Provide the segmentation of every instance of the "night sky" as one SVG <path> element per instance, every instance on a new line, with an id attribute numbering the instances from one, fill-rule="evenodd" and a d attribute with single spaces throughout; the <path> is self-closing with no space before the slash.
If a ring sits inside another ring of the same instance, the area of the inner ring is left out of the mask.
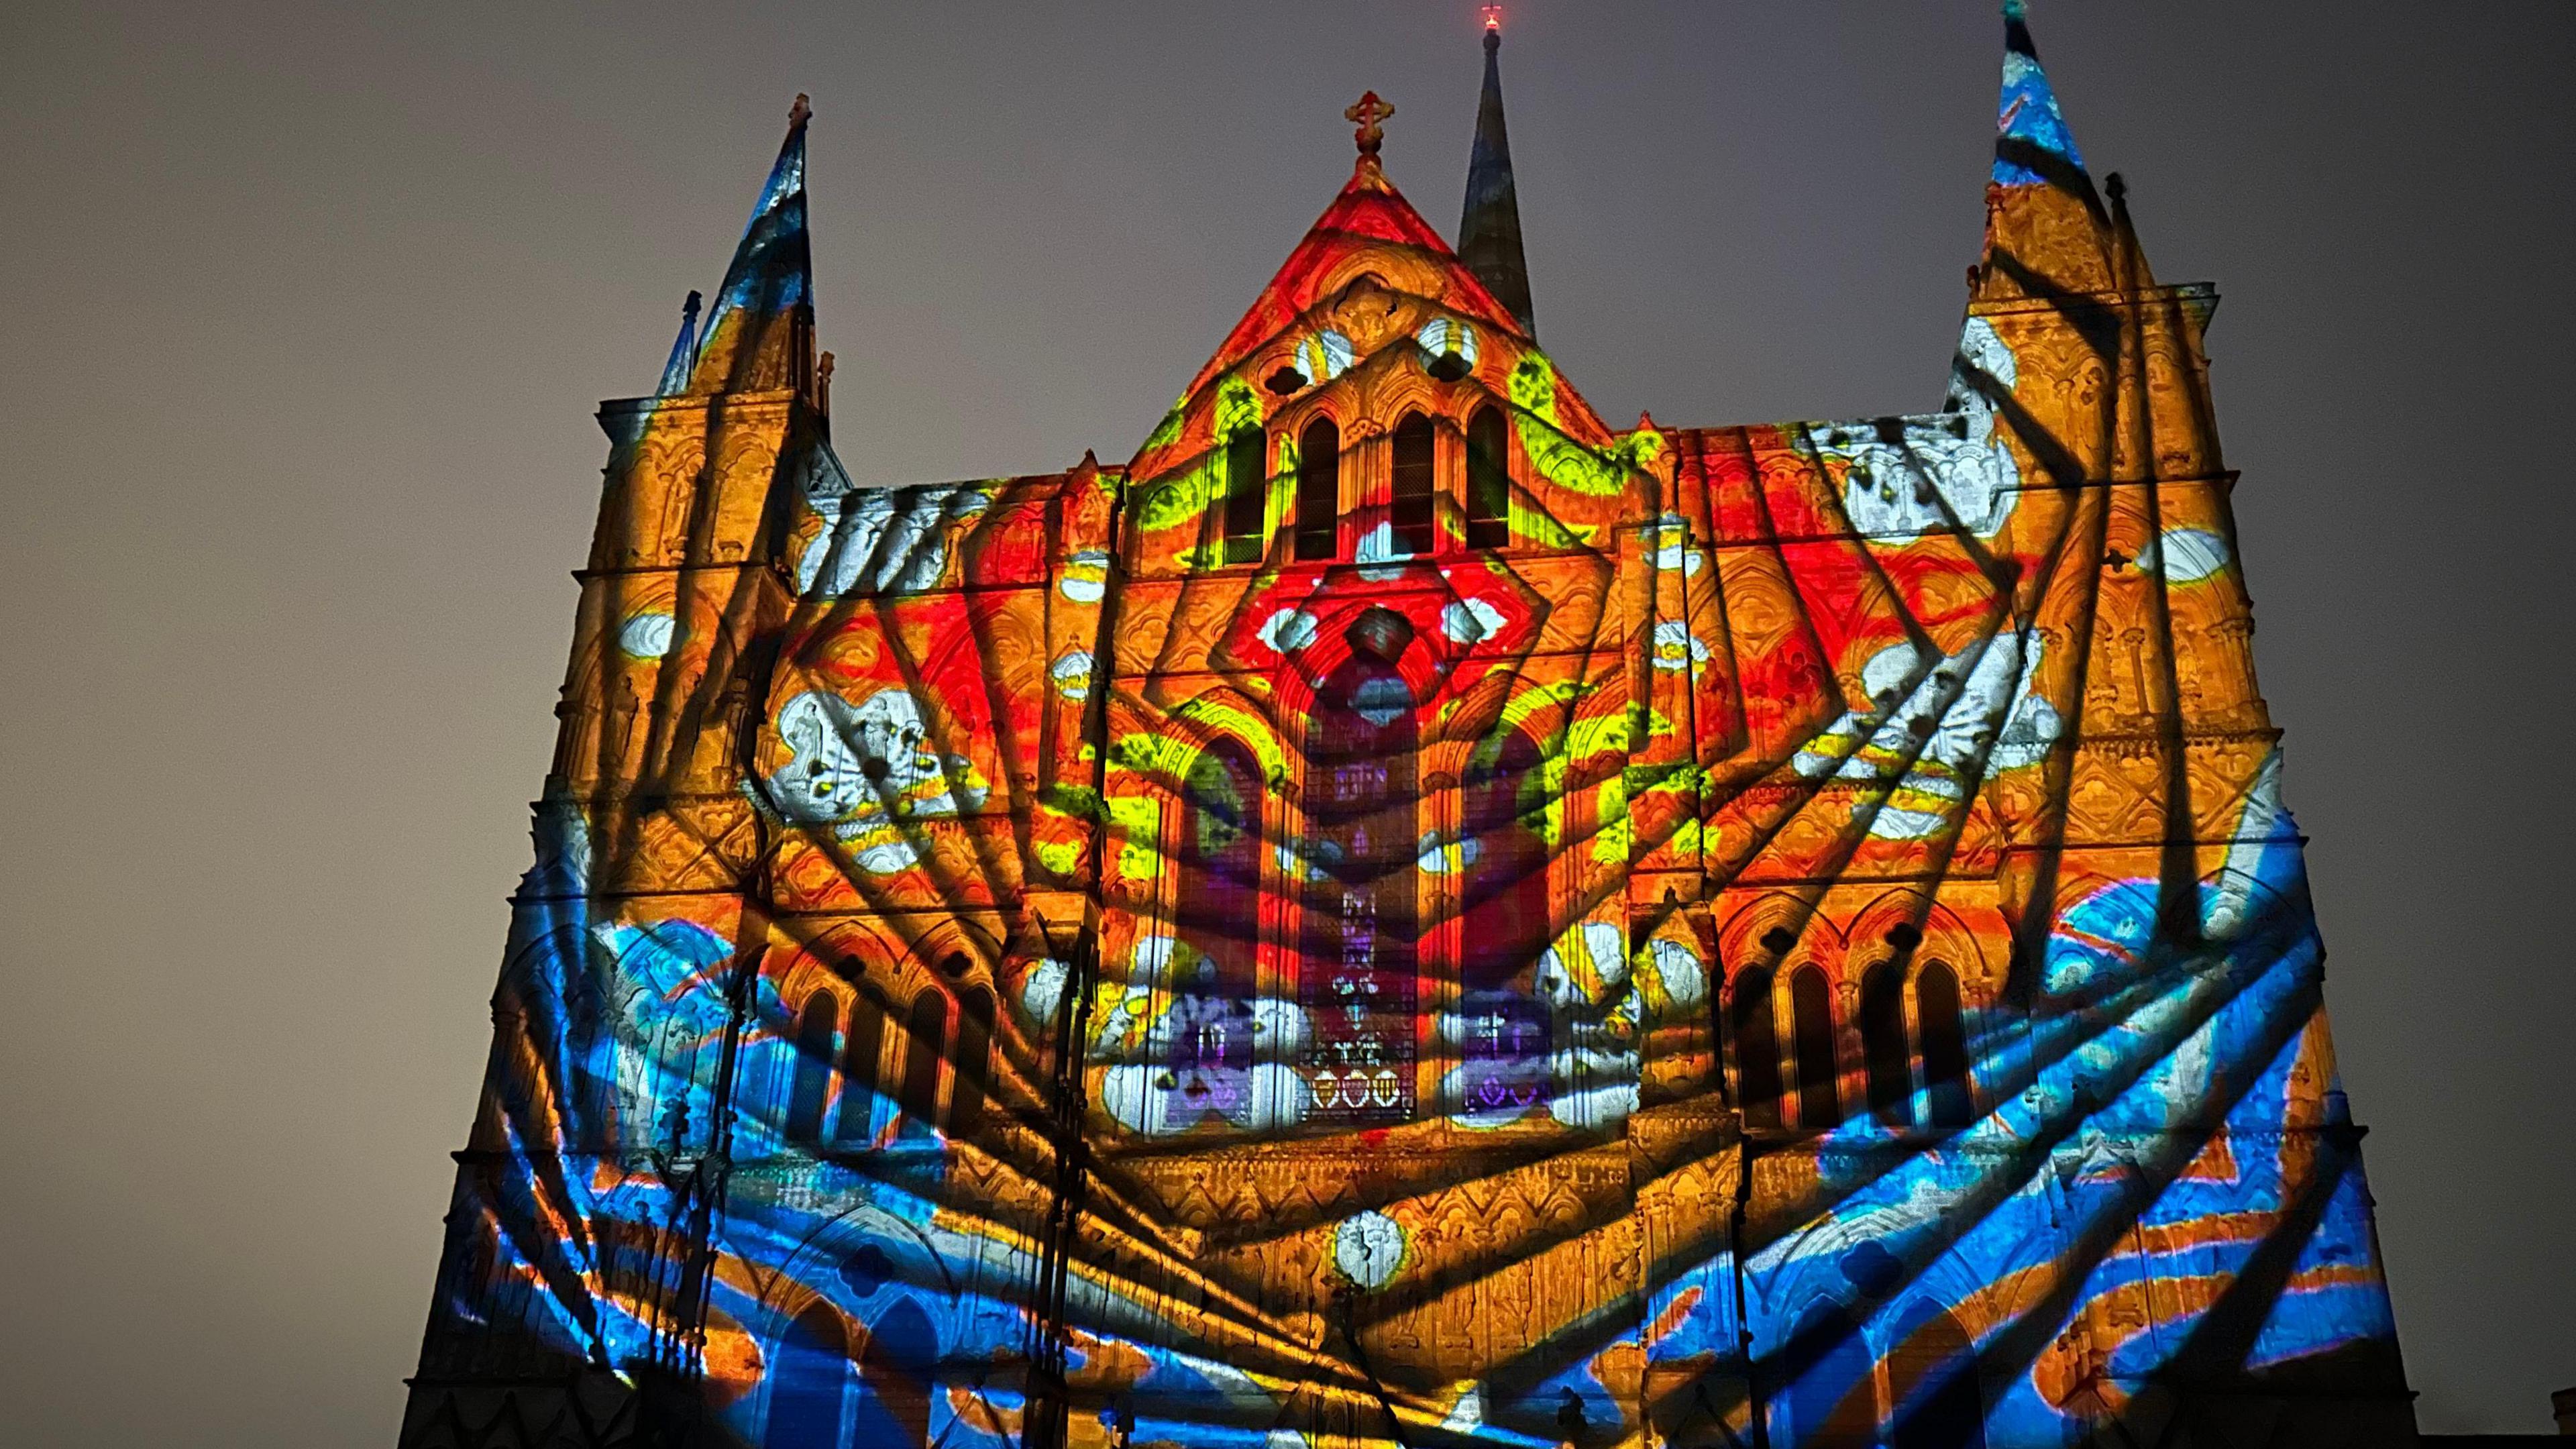
<path id="1" fill-rule="evenodd" d="M 9 1320 L 0 1395 L 24 1444 L 390 1445 L 426 1313 L 452 1166 L 475 1107 L 511 887 L 525 863 L 605 449 L 592 406 L 651 388 L 687 289 L 714 289 L 798 91 L 808 91 L 820 344 L 837 352 L 836 447 L 863 483 L 981 477 L 1127 457 L 1349 172 L 1348 102 L 1371 86 L 1392 101 L 1390 176 L 1444 232 L 1456 223 L 1481 61 L 1470 1 L 934 5 L 48 5 L 0 23 L 0 503 L 0 752 L 10 781 L 0 851 Z M 2032 26 L 2086 160 L 2123 174 L 2157 275 L 2222 287 L 2209 346 L 2271 703 L 2331 956 L 2327 996 L 2370 1175 L 2406 1362 L 2427 1430 L 2545 1430 L 2550 1389 L 2576 1384 L 2571 789 L 2552 734 L 2574 715 L 2563 555 L 2576 531 L 2576 468 L 2555 438 L 2575 400 L 2576 4 L 2035 3 Z M 1538 324 L 1551 352 L 1606 418 L 1686 426 L 1937 407 L 1980 232 L 2001 37 L 1988 0 L 1519 1 L 1502 56 Z"/>

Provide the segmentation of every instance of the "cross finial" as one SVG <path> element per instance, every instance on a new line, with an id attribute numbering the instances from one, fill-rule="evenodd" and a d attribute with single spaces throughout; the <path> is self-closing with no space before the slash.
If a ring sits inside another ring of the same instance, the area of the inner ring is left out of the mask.
<path id="1" fill-rule="evenodd" d="M 1364 161 L 1375 161 L 1382 145 L 1382 122 L 1395 114 L 1395 108 L 1370 90 L 1345 112 L 1345 118 L 1356 123 L 1355 137 L 1359 153 Z"/>

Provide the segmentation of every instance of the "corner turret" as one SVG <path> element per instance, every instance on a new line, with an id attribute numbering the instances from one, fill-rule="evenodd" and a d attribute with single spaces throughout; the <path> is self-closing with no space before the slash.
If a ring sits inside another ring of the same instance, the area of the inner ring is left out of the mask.
<path id="1" fill-rule="evenodd" d="M 812 113 L 807 95 L 799 94 L 790 110 L 788 131 L 704 327 L 687 391 L 700 394 L 788 389 L 810 393 L 815 371 L 810 254 L 805 187 L 806 124 Z"/>
<path id="2" fill-rule="evenodd" d="M 1994 160 L 1987 189 L 1986 234 L 1981 259 L 1972 274 L 1972 300 L 1991 301 L 2015 297 L 2105 293 L 2118 290 L 2121 281 L 2111 255 L 2110 218 L 2083 161 L 2037 53 L 2022 0 L 2004 0 L 2005 39 Z"/>

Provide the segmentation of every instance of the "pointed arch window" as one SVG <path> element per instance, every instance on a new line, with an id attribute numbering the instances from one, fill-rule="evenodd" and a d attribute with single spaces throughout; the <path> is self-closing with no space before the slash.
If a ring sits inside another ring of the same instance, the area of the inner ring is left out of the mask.
<path id="1" fill-rule="evenodd" d="M 1788 1434 L 1784 1435 L 1775 1416 L 1772 1442 L 1798 1445 L 1805 1449 L 1861 1449 L 1878 1443 L 1880 1409 L 1876 1365 L 1864 1335 L 1844 1310 L 1813 1310 L 1792 1338 L 1797 1358 L 1805 1363 L 1789 1386 L 1785 1403 L 1776 1404 L 1774 1414 L 1785 1408 Z"/>
<path id="2" fill-rule="evenodd" d="M 1509 441 L 1504 416 L 1499 409 L 1487 404 L 1472 415 L 1467 432 L 1467 489 L 1464 512 L 1466 544 L 1472 548 L 1497 548 L 1509 545 L 1509 504 L 1511 488 L 1508 464 Z"/>
<path id="3" fill-rule="evenodd" d="M 1930 1125 L 1939 1128 L 1961 1128 L 1974 1121 L 1974 1106 L 1963 1026 L 1959 983 L 1953 968 L 1938 960 L 1926 963 L 1917 977 L 1916 998 Z"/>
<path id="4" fill-rule="evenodd" d="M 945 994 L 933 986 L 922 990 L 913 1003 L 907 1020 L 904 1067 L 898 1091 L 898 1103 L 910 1122 L 925 1126 L 936 1120 L 940 1063 L 947 1046 L 949 1007 Z"/>
<path id="5" fill-rule="evenodd" d="M 1780 1102 L 1782 1087 L 1772 972 L 1756 966 L 1738 974 L 1731 999 L 1729 1025 L 1736 1053 L 1740 1109 L 1752 1125 L 1776 1128 L 1782 1125 Z"/>
<path id="6" fill-rule="evenodd" d="M 1860 1027 L 1866 1065 L 1868 1105 L 1878 1121 L 1894 1129 L 1911 1126 L 1911 1069 L 1905 1029 L 1902 966 L 1893 960 L 1875 963 L 1863 974 L 1860 998 Z"/>
<path id="7" fill-rule="evenodd" d="M 1347 1122 L 1402 1121 L 1412 1116 L 1416 978 L 1416 897 L 1419 854 L 1415 792 L 1416 701 L 1392 659 L 1400 656 L 1407 626 L 1388 610 L 1370 610 L 1352 630 L 1353 654 L 1324 682 L 1311 711 L 1303 802 L 1307 821 L 1301 857 L 1307 868 L 1299 991 L 1316 1024 L 1305 1057 L 1319 1118 Z"/>
<path id="8" fill-rule="evenodd" d="M 953 1085 L 946 1121 L 950 1137 L 969 1136 L 980 1124 L 985 1105 L 990 1065 L 992 1028 L 995 1020 L 995 998 L 990 990 L 979 984 L 961 993 Z"/>
<path id="9" fill-rule="evenodd" d="M 1464 783 L 1458 851 L 1463 867 L 1460 962 L 1461 1010 L 1468 1024 L 1462 1064 L 1463 1108 L 1471 1114 L 1509 1114 L 1546 1102 L 1550 1091 L 1551 1027 L 1546 1001 L 1536 981 L 1538 959 L 1550 940 L 1549 852 L 1542 826 L 1545 795 L 1542 748 L 1526 731 L 1516 728 L 1505 733 L 1491 757 L 1471 763 Z"/>
<path id="10" fill-rule="evenodd" d="M 1264 777 L 1251 751 L 1239 740 L 1220 736 L 1197 753 L 1185 777 L 1174 913 L 1180 940 L 1196 954 L 1183 965 L 1183 1026 L 1174 1039 L 1171 1066 L 1176 1078 L 1205 1091 L 1228 1092 L 1252 1064 L 1263 837 Z M 1241 1105 L 1230 1099 L 1205 1104 L 1230 1113 Z"/>
<path id="11" fill-rule="evenodd" d="M 1979 1389 L 1974 1344 L 1953 1314 L 1929 1299 L 1914 1299 L 1899 1313 L 1884 1361 L 1888 1384 L 1887 1400 L 1892 1432 L 1887 1441 L 1896 1449 L 1984 1449 L 1982 1396 Z"/>
<path id="12" fill-rule="evenodd" d="M 1390 521 L 1393 546 L 1398 553 L 1426 557 L 1435 550 L 1436 431 L 1430 419 L 1418 412 L 1408 412 L 1394 429 Z"/>
<path id="13" fill-rule="evenodd" d="M 938 1333 L 916 1299 L 903 1295 L 869 1325 L 867 1337 L 857 1356 L 861 1387 L 845 1438 L 768 1440 L 767 1445 L 850 1445 L 878 1449 L 923 1449 L 928 1444 L 932 1401 L 940 1386 Z"/>
<path id="14" fill-rule="evenodd" d="M 1197 752 L 1183 781 L 1185 805 L 1177 854 L 1180 869 L 1174 910 L 1182 938 L 1206 965 L 1207 986 L 1223 996 L 1250 992 L 1257 939 L 1264 779 L 1251 751 L 1236 739 L 1218 738 Z"/>
<path id="15" fill-rule="evenodd" d="M 1807 965 L 1793 973 L 1791 988 L 1799 1127 L 1813 1130 L 1830 1129 L 1840 1121 L 1830 984 L 1819 966 Z"/>
<path id="16" fill-rule="evenodd" d="M 1264 433 L 1252 427 L 1235 431 L 1226 447 L 1226 484 L 1221 561 L 1228 565 L 1258 562 L 1264 553 L 1264 528 L 1267 487 Z"/>
<path id="17" fill-rule="evenodd" d="M 776 1350 L 763 1442 L 770 1444 L 841 1444 L 844 1400 L 850 1376 L 850 1353 L 841 1314 L 818 1297 L 791 1321 Z"/>
<path id="18" fill-rule="evenodd" d="M 838 1002 L 831 992 L 817 989 L 808 996 L 797 1018 L 791 1087 L 783 1134 L 788 1142 L 812 1148 L 821 1144 L 835 1053 L 839 1012 Z"/>
<path id="19" fill-rule="evenodd" d="M 841 1070 L 841 1102 L 835 1125 L 835 1142 L 846 1145 L 864 1144 L 871 1138 L 873 1109 L 877 1097 L 885 1011 L 881 1003 L 863 995 L 852 1002 L 842 1045 Z"/>
<path id="20" fill-rule="evenodd" d="M 1339 431 L 1331 419 L 1319 417 L 1308 424 L 1300 435 L 1297 475 L 1294 555 L 1297 560 L 1327 560 L 1338 556 L 1341 457 Z"/>

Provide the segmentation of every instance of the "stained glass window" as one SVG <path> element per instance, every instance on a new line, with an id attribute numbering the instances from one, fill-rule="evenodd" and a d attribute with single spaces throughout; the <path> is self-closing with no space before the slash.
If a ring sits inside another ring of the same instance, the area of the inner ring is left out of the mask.
<path id="1" fill-rule="evenodd" d="M 1305 1060 L 1318 1118 L 1345 1121 L 1401 1121 L 1412 1113 L 1416 979 L 1416 880 L 1418 869 L 1414 775 L 1416 729 L 1412 693 L 1391 662 L 1360 648 L 1328 678 L 1312 709 L 1305 791 L 1307 883 L 1301 997 L 1315 1024 Z"/>

